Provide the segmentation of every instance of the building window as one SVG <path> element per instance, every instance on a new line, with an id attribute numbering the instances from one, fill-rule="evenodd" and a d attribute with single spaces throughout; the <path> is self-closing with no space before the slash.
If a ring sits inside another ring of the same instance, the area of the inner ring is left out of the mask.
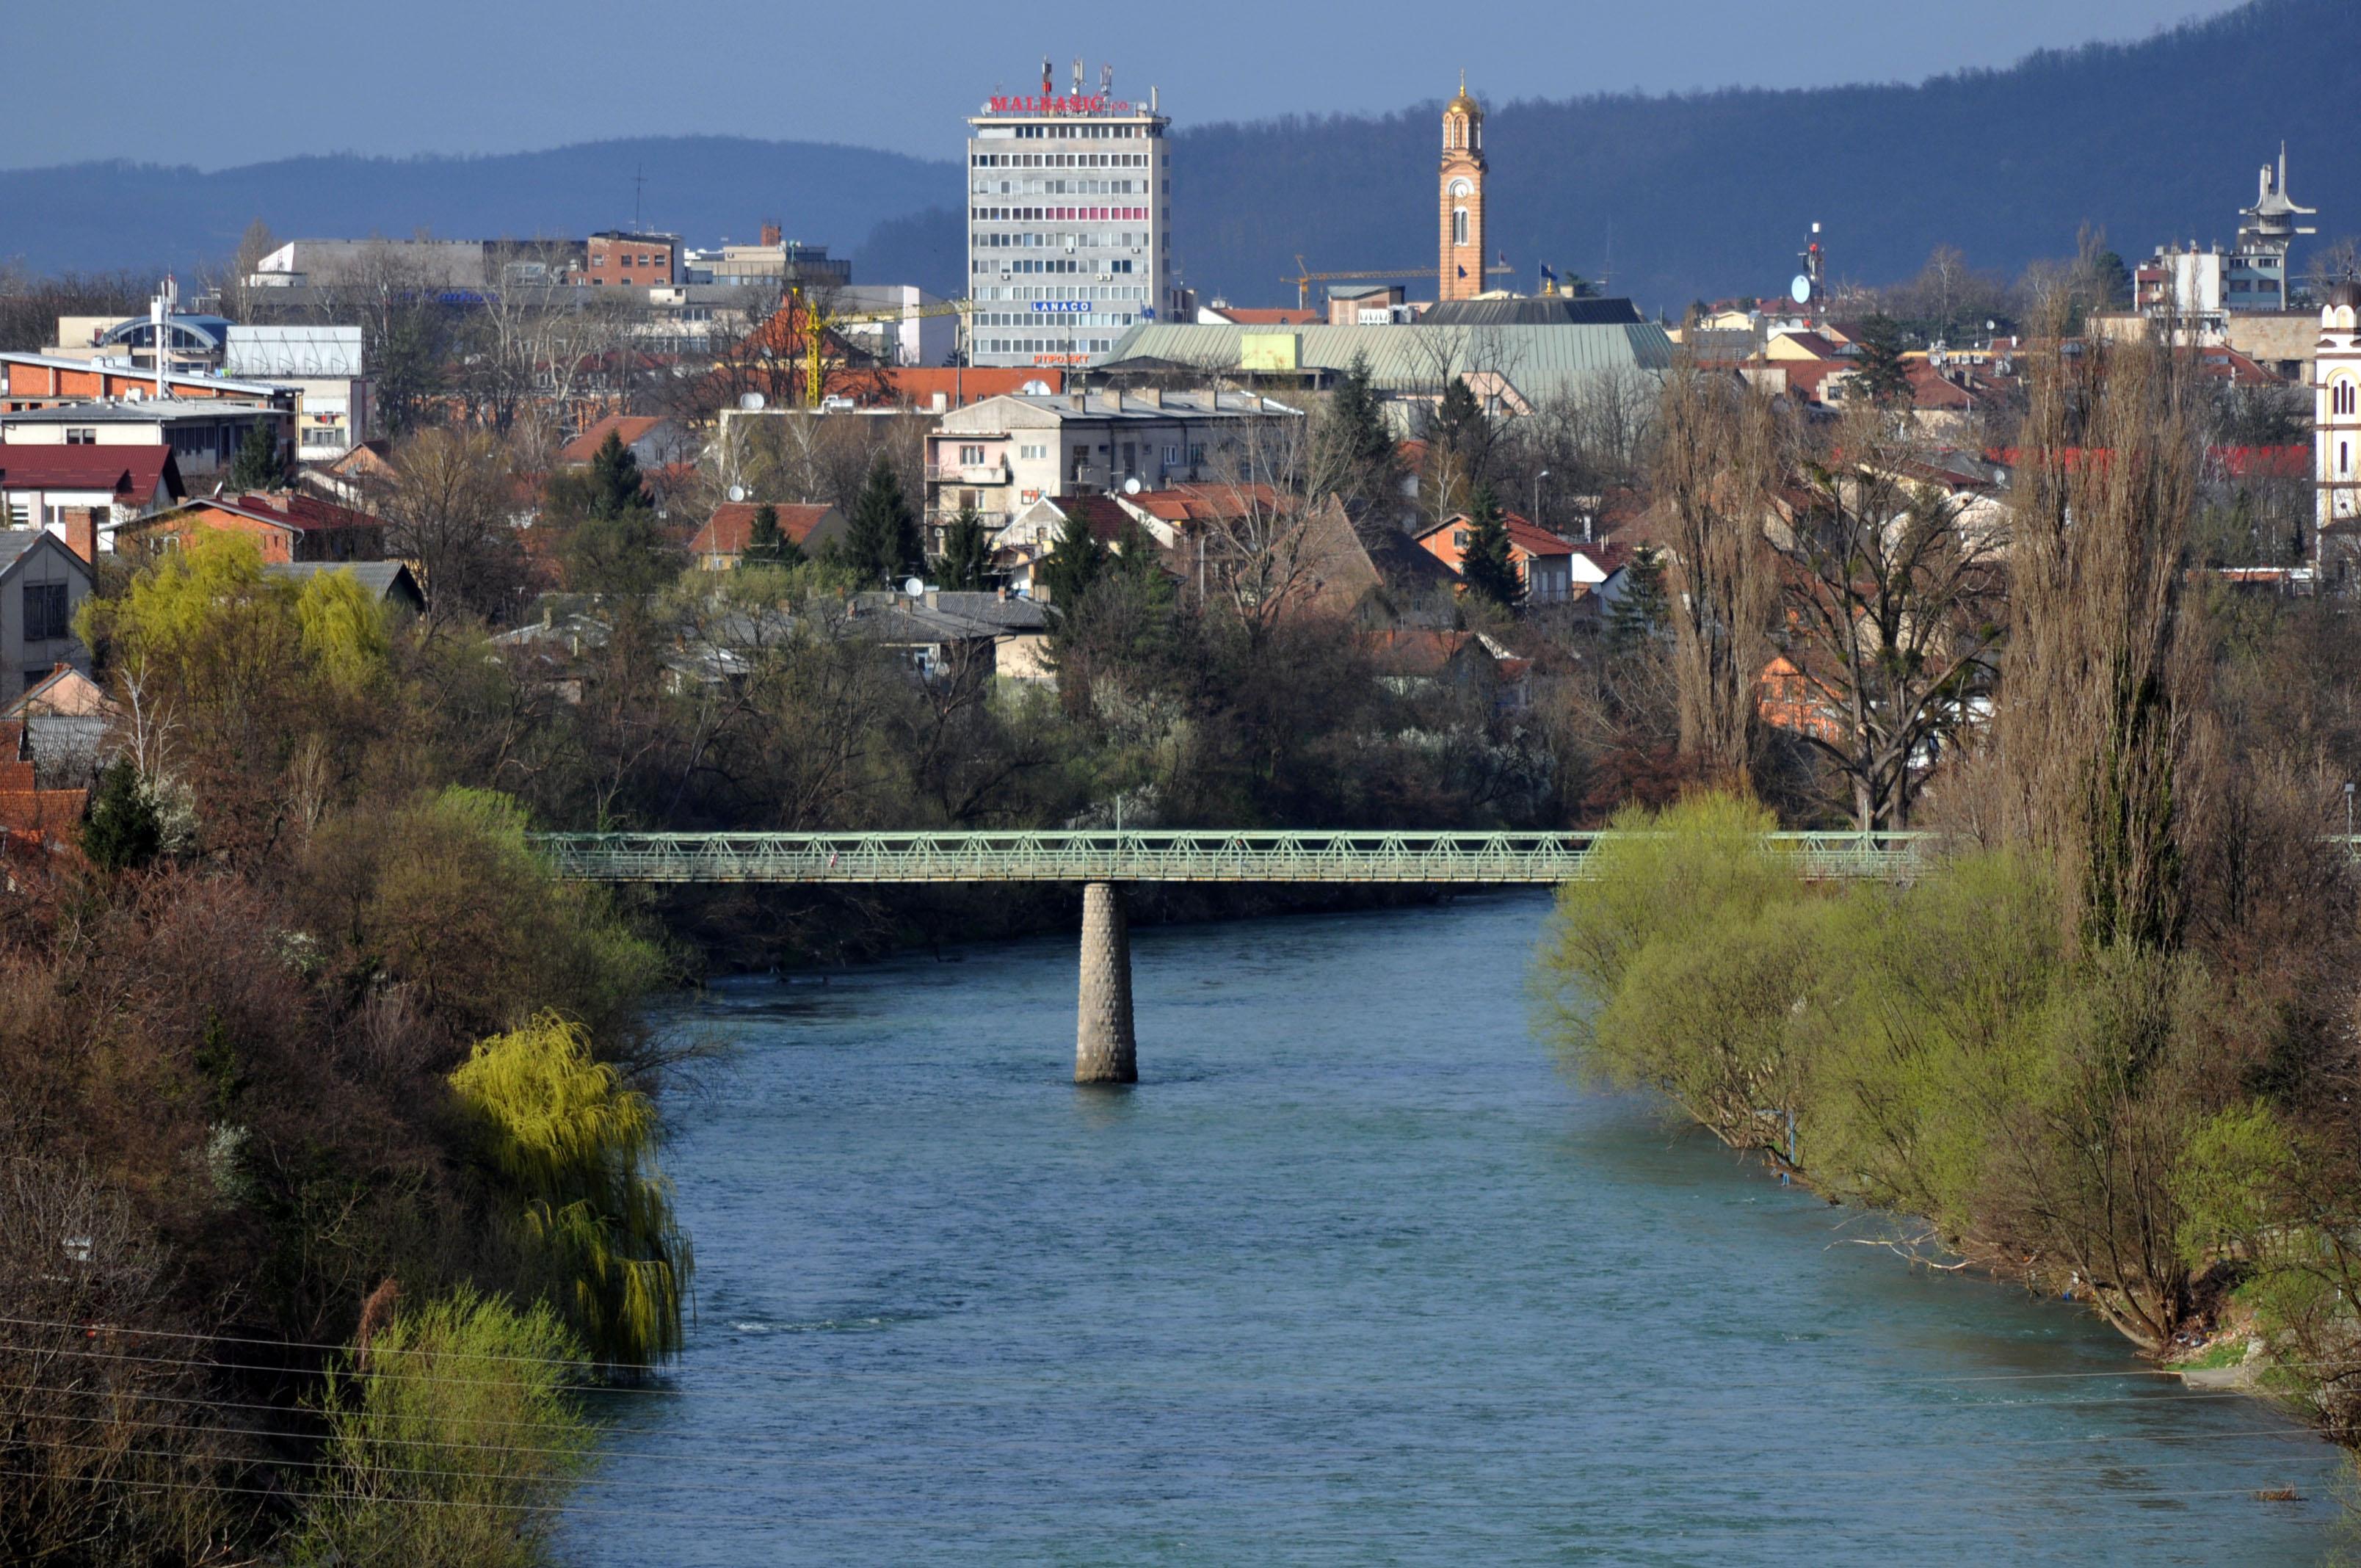
<path id="1" fill-rule="evenodd" d="M 28 642 L 61 640 L 71 636 L 69 598 L 67 584 L 27 584 L 22 589 L 24 640 Z"/>
<path id="2" fill-rule="evenodd" d="M 95 428 L 79 427 L 69 427 L 65 433 L 66 444 L 71 445 L 77 444 L 95 444 Z"/>
<path id="3" fill-rule="evenodd" d="M 1468 215 L 1465 207 L 1454 210 L 1453 220 L 1453 243 L 1455 247 L 1466 247 L 1468 243 Z"/>
<path id="4" fill-rule="evenodd" d="M 985 463 L 984 447 L 979 444 L 960 446 L 960 461 L 962 466 L 981 466 Z"/>

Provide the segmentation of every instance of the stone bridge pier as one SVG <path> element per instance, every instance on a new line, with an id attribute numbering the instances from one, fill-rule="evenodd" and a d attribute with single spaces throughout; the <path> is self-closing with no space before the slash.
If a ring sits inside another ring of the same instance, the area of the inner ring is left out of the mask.
<path id="1" fill-rule="evenodd" d="M 1084 884 L 1081 953 L 1075 1079 L 1076 1084 L 1128 1084 L 1137 1082 L 1126 908 L 1122 886 L 1115 883 L 1094 882 Z"/>

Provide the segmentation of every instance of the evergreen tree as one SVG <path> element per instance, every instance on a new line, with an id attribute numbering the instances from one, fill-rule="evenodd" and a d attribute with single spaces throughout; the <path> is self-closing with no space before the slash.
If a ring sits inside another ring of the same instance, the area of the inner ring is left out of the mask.
<path id="1" fill-rule="evenodd" d="M 1038 570 L 1038 579 L 1048 600 L 1070 616 L 1105 566 L 1106 550 L 1094 539 L 1087 520 L 1078 513 L 1066 518 L 1056 544 Z"/>
<path id="2" fill-rule="evenodd" d="M 264 419 L 250 426 L 229 472 L 225 488 L 231 494 L 280 489 L 287 484 L 288 474 L 280 455 L 276 433 L 271 422 Z"/>
<path id="3" fill-rule="evenodd" d="M 795 542 L 785 537 L 781 528 L 777 510 L 774 504 L 765 502 L 758 508 L 752 521 L 748 543 L 743 554 L 744 563 L 752 565 L 794 565 L 805 561 L 804 552 Z"/>
<path id="4" fill-rule="evenodd" d="M 2125 259 L 2115 250 L 2100 251 L 2093 260 L 2091 270 L 2093 308 L 2103 311 L 2112 311 L 2127 307 L 2133 300 L 2134 278 Z"/>
<path id="5" fill-rule="evenodd" d="M 1461 554 L 1461 575 L 1468 591 L 1502 607 L 1513 607 L 1522 598 L 1524 587 L 1513 557 L 1504 516 L 1488 484 L 1477 486 L 1468 515 L 1469 541 Z"/>
<path id="6" fill-rule="evenodd" d="M 1351 506 L 1381 502 L 1392 497 L 1398 477 L 1397 447 L 1386 421 L 1366 356 L 1356 352 L 1344 377 L 1321 411 L 1314 426 L 1312 473 L 1313 498 L 1333 490 Z"/>
<path id="7" fill-rule="evenodd" d="M 577 590 L 634 597 L 653 592 L 674 576 L 680 565 L 656 518 L 653 500 L 643 486 L 636 458 L 611 430 L 595 455 L 588 477 L 588 503 L 586 516 L 574 529 L 566 547 L 567 584 Z"/>
<path id="8" fill-rule="evenodd" d="M 619 434 L 611 429 L 596 453 L 590 468 L 591 487 L 590 515 L 618 517 L 633 509 L 653 509 L 653 503 L 646 493 L 634 454 L 620 441 Z"/>
<path id="9" fill-rule="evenodd" d="M 1900 324 L 1882 312 L 1864 320 L 1857 345 L 1861 352 L 1858 393 L 1879 406 L 1888 408 L 1910 402 L 1913 390 L 1904 364 Z"/>
<path id="10" fill-rule="evenodd" d="M 963 505 L 945 532 L 943 549 L 938 566 L 940 586 L 947 589 L 974 591 L 988 587 L 991 546 L 982 518 L 972 505 Z"/>
<path id="11" fill-rule="evenodd" d="M 1470 509 L 1475 489 L 1488 479 L 1495 433 L 1479 400 L 1462 378 L 1453 378 L 1428 420 L 1426 470 L 1422 478 L 1422 498 L 1429 516 L 1438 520 Z"/>
<path id="12" fill-rule="evenodd" d="M 154 859 L 161 846 L 161 821 L 131 762 L 118 759 L 105 769 L 92 799 L 89 814 L 80 836 L 84 855 L 97 868 L 109 873 L 141 868 Z"/>
<path id="13" fill-rule="evenodd" d="M 1653 546 L 1642 546 L 1624 568 L 1625 585 L 1610 612 L 1606 631 L 1610 646 L 1618 650 L 1632 647 L 1667 624 L 1670 609 L 1662 554 Z"/>
<path id="14" fill-rule="evenodd" d="M 864 587 L 889 586 L 923 563 L 917 522 L 891 461 L 882 453 L 873 465 L 855 505 L 844 542 L 844 558 Z"/>

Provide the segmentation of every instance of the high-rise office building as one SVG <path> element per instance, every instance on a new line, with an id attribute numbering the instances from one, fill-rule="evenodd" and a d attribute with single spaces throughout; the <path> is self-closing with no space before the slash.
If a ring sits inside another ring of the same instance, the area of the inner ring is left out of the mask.
<path id="1" fill-rule="evenodd" d="M 1179 289 L 1170 267 L 1169 119 L 1158 113 L 1153 91 L 1146 107 L 1113 97 L 1104 74 L 1098 93 L 1084 93 L 1078 60 L 1071 93 L 1058 93 L 1045 60 L 1039 95 L 994 96 L 968 123 L 968 293 L 972 303 L 970 363 L 988 367 L 1070 366 L 1106 352 L 1131 325 L 1174 317 Z"/>

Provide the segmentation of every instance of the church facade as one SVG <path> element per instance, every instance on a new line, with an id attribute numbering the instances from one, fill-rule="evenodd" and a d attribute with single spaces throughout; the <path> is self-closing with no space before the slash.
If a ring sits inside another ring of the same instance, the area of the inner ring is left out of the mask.
<path id="1" fill-rule="evenodd" d="M 2313 376 L 2315 399 L 2314 455 L 2316 563 L 2323 579 L 2344 576 L 2356 543 L 2361 541 L 2361 284 L 2346 281 L 2331 287 L 2322 311 Z"/>

